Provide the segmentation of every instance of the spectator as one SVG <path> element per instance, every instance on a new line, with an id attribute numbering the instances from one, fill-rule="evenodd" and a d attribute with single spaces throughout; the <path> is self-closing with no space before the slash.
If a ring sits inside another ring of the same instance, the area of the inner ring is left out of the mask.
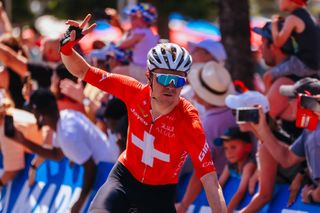
<path id="1" fill-rule="evenodd" d="M 226 59 L 226 54 L 223 45 L 219 42 L 214 41 L 209 39 L 202 41 L 198 43 L 189 42 L 188 45 L 189 50 L 193 60 L 193 65 L 191 66 L 203 66 L 205 62 L 206 63 L 212 61 L 214 61 L 218 63 L 223 63 Z M 194 106 L 196 107 L 199 112 L 201 118 L 205 111 L 204 107 L 194 99 L 195 95 L 195 93 L 189 83 L 188 85 L 187 85 L 183 88 L 182 93 L 181 91 L 182 96 L 191 101 Z M 195 68 L 198 69 L 200 68 Z"/>
<path id="2" fill-rule="evenodd" d="M 3 172 L 0 179 L 0 186 L 3 186 L 14 179 L 19 172 L 26 168 L 25 155 L 27 153 L 31 153 L 31 151 L 18 144 L 13 142 L 15 139 L 5 136 L 4 129 L 4 119 L 5 115 L 12 115 L 15 128 L 24 133 L 26 138 L 40 145 L 43 141 L 41 132 L 38 128 L 36 120 L 33 114 L 23 110 L 14 108 L 10 104 L 10 100 L 6 97 L 4 88 L 0 93 L 0 142 L 1 152 L 3 159 Z"/>
<path id="3" fill-rule="evenodd" d="M 297 82 L 293 85 L 289 85 L 281 86 L 280 89 L 281 94 L 296 98 L 300 94 L 306 95 L 310 97 L 314 100 L 315 106 L 314 108 L 304 108 L 303 111 L 299 110 L 297 112 L 297 124 L 304 126 L 309 129 L 316 129 L 312 131 L 305 129 L 302 134 L 290 147 L 285 145 L 271 133 L 270 128 L 266 125 L 266 121 L 262 115 L 258 124 L 251 124 L 252 128 L 257 132 L 257 135 L 263 144 L 269 151 L 277 162 L 285 167 L 289 167 L 298 163 L 306 159 L 310 174 L 313 180 L 313 184 L 305 186 L 302 191 L 302 201 L 306 203 L 320 203 L 320 167 L 317 161 L 320 150 L 319 142 L 320 136 L 320 127 L 319 122 L 320 114 L 319 110 L 320 104 L 319 106 L 320 83 L 318 79 L 306 78 Z M 307 122 L 301 123 L 302 119 L 307 119 Z M 260 115 L 263 114 L 260 108 Z M 299 102 L 299 109 L 301 106 Z"/>
<path id="4" fill-rule="evenodd" d="M 132 61 L 129 66 L 122 66 L 115 69 L 112 71 L 115 73 L 128 75 L 135 78 L 140 81 L 146 83 L 145 72 L 146 68 L 146 64 L 147 54 L 149 50 L 157 44 L 159 40 L 159 36 L 154 34 L 151 29 L 152 24 L 156 21 L 157 17 L 157 13 L 156 8 L 152 5 L 148 3 L 139 3 L 132 8 L 125 12 L 127 12 L 130 18 L 131 25 L 131 29 L 127 32 L 125 38 L 119 43 L 118 47 L 125 50 L 132 49 L 133 52 L 132 57 Z"/>
<path id="5" fill-rule="evenodd" d="M 272 198 L 272 195 L 277 176 L 277 181 L 283 183 L 283 182 L 290 183 L 292 180 L 301 169 L 301 165 L 291 168 L 285 170 L 279 167 L 272 156 L 266 148 L 262 144 L 258 148 L 258 160 L 258 172 L 250 178 L 249 187 L 249 191 L 252 195 L 255 190 L 255 186 L 258 179 L 259 179 L 259 187 L 258 191 L 249 204 L 241 211 L 248 212 L 257 211 Z M 269 105 L 269 100 L 265 96 L 258 92 L 253 91 L 249 91 L 244 93 L 237 96 L 233 96 L 231 95 L 226 98 L 226 105 L 232 109 L 247 107 L 253 107 L 259 105 L 263 105 L 264 116 L 267 118 L 268 124 L 271 129 L 273 134 L 278 138 L 287 143 L 292 143 L 292 136 L 286 134 L 271 116 L 270 113 L 271 104 Z M 256 134 L 247 122 L 243 124 L 239 124 L 241 131 L 250 131 L 255 134 Z M 255 151 L 255 144 L 254 149 Z"/>
<path id="6" fill-rule="evenodd" d="M 49 39 L 47 38 L 42 40 L 40 49 L 42 54 L 42 58 L 45 63 L 34 63 L 30 61 L 25 55 L 22 55 L 17 52 L 13 51 L 8 45 L 0 45 L 0 61 L 6 66 L 14 71 L 18 75 L 22 78 L 30 73 L 33 80 L 37 83 L 37 87 L 45 88 L 49 88 L 51 83 L 50 81 L 53 70 L 57 67 L 60 62 L 61 64 L 61 59 L 59 53 L 59 40 L 55 39 Z"/>
<path id="7" fill-rule="evenodd" d="M 312 18 L 306 7 L 307 3 L 307 0 L 280 0 L 279 5 L 280 11 L 291 13 L 285 18 L 282 29 L 279 29 L 279 24 L 281 24 L 282 18 L 278 15 L 272 16 L 272 38 L 276 47 L 281 48 L 285 44 L 288 39 L 294 39 L 296 47 L 295 51 L 295 55 L 290 56 L 288 60 L 276 66 L 271 70 L 272 78 L 278 78 L 276 77 L 292 74 L 299 76 L 310 76 L 316 74 L 320 69 L 320 43 L 319 39 L 320 33 L 320 29 L 316 25 L 314 16 Z"/>
<path id="8" fill-rule="evenodd" d="M 222 65 L 212 61 L 198 66 L 193 66 L 188 77 L 189 82 L 195 93 L 195 99 L 206 109 L 201 120 L 209 146 L 213 155 L 213 160 L 215 164 L 218 176 L 222 173 L 223 169 L 227 162 L 227 161 L 222 148 L 213 144 L 214 140 L 222 135 L 228 128 L 236 126 L 231 110 L 226 107 L 225 102 L 225 98 L 230 94 L 234 94 L 235 91 L 232 82 L 231 77 L 227 70 Z M 194 171 L 190 180 L 185 194 L 180 204 L 177 205 L 177 212 L 185 212 L 188 208 L 201 192 L 202 186 L 200 181 Z"/>
<path id="9" fill-rule="evenodd" d="M 255 158 L 252 154 L 253 144 L 250 134 L 247 132 L 241 132 L 239 128 L 236 127 L 228 129 L 218 140 L 214 141 L 216 145 L 223 145 L 224 152 L 226 157 L 228 161 L 228 165 L 226 165 L 219 179 L 219 181 L 222 187 L 224 186 L 230 176 L 240 179 L 240 183 L 237 190 L 230 201 L 228 205 L 228 212 L 233 213 L 237 208 L 240 203 L 244 197 L 248 187 L 250 178 L 255 171 L 256 167 L 256 163 Z"/>
<path id="10" fill-rule="evenodd" d="M 96 113 L 97 120 L 96 124 L 101 130 L 107 134 L 110 141 L 115 144 L 117 143 L 118 139 L 117 133 L 121 130 L 120 127 L 120 122 L 126 122 L 121 119 L 126 116 L 127 116 L 127 109 L 125 104 L 119 99 L 115 97 L 114 97 L 105 103 L 103 103 Z"/>
<path id="11" fill-rule="evenodd" d="M 81 113 L 71 110 L 63 110 L 59 112 L 56 99 L 52 93 L 47 90 L 41 89 L 35 91 L 30 98 L 30 104 L 37 120 L 37 122 L 40 126 L 47 125 L 55 132 L 52 149 L 45 148 L 34 143 L 18 130 L 16 132 L 15 141 L 30 149 L 32 151 L 45 158 L 56 160 L 60 160 L 65 156 L 71 160 L 71 161 L 84 166 L 83 186 L 79 198 L 73 206 L 71 212 L 79 212 L 94 182 L 96 173 L 96 165 L 100 162 L 115 162 L 119 154 L 119 148 L 115 145 L 111 144 L 104 134 Z"/>
<path id="12" fill-rule="evenodd" d="M 59 110 L 70 109 L 78 111 L 83 113 L 85 112 L 83 104 L 76 101 L 77 100 L 72 98 L 75 97 L 71 94 L 76 91 L 71 91 L 67 88 L 69 87 L 76 86 L 83 87 L 82 82 L 78 80 L 75 76 L 71 75 L 64 65 L 60 63 L 57 67 L 51 78 L 51 85 L 50 89 L 57 99 L 57 102 Z"/>
<path id="13" fill-rule="evenodd" d="M 205 63 L 209 61 L 214 61 L 220 63 L 224 63 L 227 58 L 227 56 L 224 48 L 222 44 L 221 43 L 210 39 L 206 39 L 201 41 L 197 43 L 189 42 L 188 45 L 189 50 L 195 63 Z"/>
<path id="14" fill-rule="evenodd" d="M 42 62 L 42 58 L 40 48 L 41 37 L 42 38 L 37 30 L 34 26 L 29 26 L 27 25 L 22 28 L 21 36 L 21 40 L 22 44 L 26 46 L 28 49 L 29 56 L 30 58 L 30 62 L 40 63 Z"/>
<path id="15" fill-rule="evenodd" d="M 12 32 L 12 26 L 7 14 L 7 13 L 3 5 L 2 0 L 0 3 L 0 34 L 8 33 L 11 34 Z"/>
<path id="16" fill-rule="evenodd" d="M 15 108 L 22 109 L 24 105 L 25 100 L 22 93 L 23 84 L 22 77 L 17 74 L 15 69 L 10 67 L 11 66 L 6 66 L 5 62 L 4 65 L 1 69 L 2 74 L 3 78 L 0 80 L 3 80 L 4 88 L 9 90 L 6 91 L 9 92 L 10 98 L 13 100 Z M 22 57 L 27 57 L 27 52 L 22 46 L 20 42 L 10 34 L 4 34 L 0 36 L 0 62 L 3 55 L 2 56 L 1 48 L 3 47 L 10 51 L 11 52 L 18 55 Z"/>

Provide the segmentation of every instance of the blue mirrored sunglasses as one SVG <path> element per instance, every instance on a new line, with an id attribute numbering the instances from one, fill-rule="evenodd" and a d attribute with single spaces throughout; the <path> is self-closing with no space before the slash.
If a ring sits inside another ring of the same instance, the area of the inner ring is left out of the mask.
<path id="1" fill-rule="evenodd" d="M 155 73 L 157 82 L 163 86 L 167 87 L 168 86 L 173 82 L 174 87 L 177 88 L 183 87 L 186 83 L 186 77 L 178 76 L 180 75 L 165 74 Z"/>

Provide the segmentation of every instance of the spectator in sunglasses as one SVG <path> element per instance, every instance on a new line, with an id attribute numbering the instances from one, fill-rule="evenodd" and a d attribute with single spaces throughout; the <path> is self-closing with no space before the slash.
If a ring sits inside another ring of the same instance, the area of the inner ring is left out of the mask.
<path id="1" fill-rule="evenodd" d="M 204 187 L 211 208 L 218 212 L 226 212 L 226 207 L 221 188 L 218 181 L 210 150 L 196 109 L 187 101 L 179 96 L 185 83 L 188 72 L 192 63 L 191 57 L 185 49 L 173 43 L 164 43 L 156 45 L 148 52 L 147 65 L 148 69 L 146 73 L 148 84 L 143 84 L 136 80 L 127 76 L 107 72 L 91 66 L 73 50 L 73 45 L 94 28 L 94 24 L 83 30 L 90 19 L 90 14 L 80 23 L 70 20 L 66 22 L 70 27 L 62 40 L 61 55 L 64 63 L 72 74 L 97 87 L 119 98 L 125 103 L 128 110 L 128 123 L 129 123 L 126 149 L 120 156 L 104 185 L 99 190 L 91 204 L 89 212 L 126 212 L 134 210 L 141 212 L 176 212 L 175 205 L 175 196 L 180 170 L 188 154 L 190 155 L 196 172 Z"/>

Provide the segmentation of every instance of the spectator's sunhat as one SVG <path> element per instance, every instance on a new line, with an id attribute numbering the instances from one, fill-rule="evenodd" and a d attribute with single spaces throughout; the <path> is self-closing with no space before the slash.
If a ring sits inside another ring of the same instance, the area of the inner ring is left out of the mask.
<path id="1" fill-rule="evenodd" d="M 125 14 L 130 15 L 134 15 L 141 16 L 144 20 L 146 22 L 149 24 L 151 24 L 155 22 L 157 18 L 157 8 L 152 5 L 148 3 L 139 3 L 134 6 L 130 8 L 125 9 L 124 12 Z"/>
<path id="2" fill-rule="evenodd" d="M 222 146 L 224 141 L 236 140 L 237 139 L 241 140 L 246 143 L 250 144 L 252 141 L 250 134 L 247 132 L 241 132 L 239 128 L 240 127 L 234 127 L 226 130 L 223 135 L 218 138 L 214 140 L 214 145 L 218 146 Z"/>
<path id="3" fill-rule="evenodd" d="M 269 103 L 267 97 L 262 94 L 256 91 L 248 91 L 238 95 L 228 95 L 226 98 L 226 104 L 229 108 L 234 109 L 245 107 L 253 107 L 257 105 L 261 105 L 264 112 L 265 113 L 267 113 L 269 110 Z"/>
<path id="4" fill-rule="evenodd" d="M 229 72 L 225 69 L 223 65 L 213 61 L 203 64 L 196 64 L 192 67 L 190 72 L 188 75 L 188 80 L 196 94 L 202 99 L 208 103 L 217 106 L 225 106 L 225 99 L 228 95 L 236 93 L 235 92 L 234 86 Z"/>
<path id="5" fill-rule="evenodd" d="M 280 92 L 282 95 L 292 97 L 292 98 L 297 97 L 298 94 L 306 94 L 314 96 L 315 95 L 319 95 L 320 93 L 320 82 L 318 79 L 314 78 L 306 77 L 308 78 L 304 78 L 296 82 L 295 84 L 291 85 L 284 85 L 280 86 Z"/>
<path id="6" fill-rule="evenodd" d="M 210 39 L 206 39 L 198 43 L 190 42 L 188 42 L 188 47 L 190 52 L 191 52 L 196 48 L 201 48 L 209 52 L 218 62 L 222 62 L 226 60 L 227 58 L 227 56 L 224 47 L 221 43 Z"/>
<path id="7" fill-rule="evenodd" d="M 271 22 L 266 22 L 266 23 L 262 28 L 256 27 L 253 28 L 253 32 L 254 32 L 260 35 L 268 40 L 268 41 L 273 42 L 272 31 L 272 26 Z M 293 54 L 297 52 L 298 48 L 297 43 L 293 37 L 291 36 L 285 43 L 282 47 L 281 50 L 286 53 L 289 54 Z M 279 30 L 281 30 L 283 26 L 284 21 L 282 20 L 278 22 L 278 26 Z"/>

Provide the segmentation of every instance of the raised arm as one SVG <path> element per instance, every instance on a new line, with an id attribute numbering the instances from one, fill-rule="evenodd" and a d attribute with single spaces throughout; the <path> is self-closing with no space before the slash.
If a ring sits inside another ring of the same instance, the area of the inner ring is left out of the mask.
<path id="1" fill-rule="evenodd" d="M 93 24 L 85 30 L 84 28 L 90 20 L 91 16 L 89 13 L 84 20 L 80 23 L 77 22 L 73 20 L 69 20 L 65 23 L 70 26 L 65 34 L 64 38 L 61 39 L 61 49 L 60 47 L 61 56 L 62 60 L 66 67 L 73 75 L 82 79 L 83 79 L 86 73 L 90 66 L 84 59 L 83 57 L 73 50 L 73 46 L 77 44 L 81 38 L 93 30 L 95 26 L 95 24 Z"/>
<path id="2" fill-rule="evenodd" d="M 11 33 L 12 31 L 12 26 L 4 7 L 3 8 L 3 4 L 4 3 L 0 2 L 0 21 L 4 28 L 4 31 L 7 33 Z"/>
<path id="3" fill-rule="evenodd" d="M 6 66 L 10 68 L 22 77 L 26 75 L 28 71 L 27 65 L 28 59 L 25 57 L 17 53 L 9 47 L 2 43 L 0 43 L 0 62 L 4 64 Z"/>
<path id="4" fill-rule="evenodd" d="M 297 22 L 299 22 L 300 21 L 298 17 L 291 15 L 286 18 L 283 25 L 283 28 L 279 31 L 278 27 L 279 17 L 280 16 L 276 15 L 272 17 L 272 32 L 273 42 L 278 48 L 282 47 L 291 35 L 294 30 L 295 30 L 297 26 Z"/>
<path id="5" fill-rule="evenodd" d="M 283 167 L 287 168 L 296 164 L 303 161 L 305 159 L 303 158 L 298 156 L 292 152 L 286 144 L 280 142 L 274 135 L 266 122 L 264 114 L 261 107 L 259 109 L 259 122 L 260 123 L 256 124 L 251 123 L 252 126 L 255 132 L 255 134 L 262 142 L 267 148 L 276 161 L 280 163 Z"/>

